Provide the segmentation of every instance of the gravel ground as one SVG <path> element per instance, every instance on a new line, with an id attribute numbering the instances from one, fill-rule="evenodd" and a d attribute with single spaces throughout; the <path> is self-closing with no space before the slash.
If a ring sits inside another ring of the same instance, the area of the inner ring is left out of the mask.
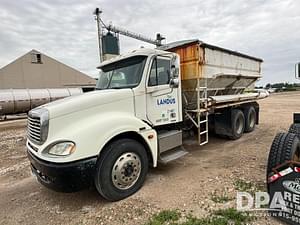
<path id="1" fill-rule="evenodd" d="M 113 203 L 107 202 L 98 195 L 94 188 L 75 193 L 66 194 L 54 192 L 41 186 L 31 174 L 26 156 L 25 141 L 26 121 L 22 120 L 5 122 L 0 122 L 0 224 L 106 224 L 143 224 L 154 214 L 164 209 L 178 209 L 184 214 L 190 213 L 198 217 L 206 216 L 211 210 L 235 207 L 235 200 L 238 184 L 241 180 L 250 183 L 254 189 L 264 190 L 265 182 L 265 174 L 267 157 L 273 138 L 278 131 L 287 129 L 292 121 L 292 113 L 300 110 L 300 92 L 285 94 L 275 94 L 266 99 L 260 101 L 261 109 L 260 124 L 253 133 L 245 134 L 241 139 L 233 141 L 212 137 L 206 146 L 199 147 L 193 139 L 185 141 L 185 148 L 190 152 L 186 157 L 159 167 L 150 171 L 144 186 L 138 193 L 124 200 Z M 253 224 L 269 224 L 276 225 L 280 223 L 270 218 L 259 217 Z M 227 200 L 222 203 L 217 203 L 211 199 L 215 196 L 226 196 Z"/>

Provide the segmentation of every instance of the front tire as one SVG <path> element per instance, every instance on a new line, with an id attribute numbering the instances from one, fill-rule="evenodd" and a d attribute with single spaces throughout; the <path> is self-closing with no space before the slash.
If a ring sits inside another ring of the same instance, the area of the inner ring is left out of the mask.
<path id="1" fill-rule="evenodd" d="M 110 143 L 104 150 L 103 154 L 98 161 L 94 180 L 97 191 L 105 198 L 110 201 L 117 201 L 125 198 L 133 194 L 139 190 L 142 186 L 145 180 L 148 170 L 148 159 L 146 151 L 143 145 L 136 141 L 131 139 L 121 139 Z"/>

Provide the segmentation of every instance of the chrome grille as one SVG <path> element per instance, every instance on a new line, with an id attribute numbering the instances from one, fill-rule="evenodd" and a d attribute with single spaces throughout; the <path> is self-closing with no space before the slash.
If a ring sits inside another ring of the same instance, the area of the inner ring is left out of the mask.
<path id="1" fill-rule="evenodd" d="M 31 117 L 29 114 L 28 119 L 28 138 L 34 142 L 39 143 L 41 143 L 41 122 L 39 117 Z"/>

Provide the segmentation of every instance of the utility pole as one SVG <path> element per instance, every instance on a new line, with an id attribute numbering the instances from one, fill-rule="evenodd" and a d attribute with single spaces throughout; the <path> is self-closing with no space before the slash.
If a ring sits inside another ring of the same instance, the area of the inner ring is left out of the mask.
<path id="1" fill-rule="evenodd" d="M 102 31 L 101 18 L 100 16 L 102 12 L 103 11 L 98 8 L 96 8 L 94 12 L 95 18 L 95 19 L 97 22 L 98 35 L 98 39 L 99 55 L 100 63 L 103 62 L 103 58 L 102 41 Z"/>

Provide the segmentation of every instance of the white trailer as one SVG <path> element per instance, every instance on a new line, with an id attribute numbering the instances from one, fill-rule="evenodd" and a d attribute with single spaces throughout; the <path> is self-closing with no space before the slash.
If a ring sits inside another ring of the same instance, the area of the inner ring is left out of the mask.
<path id="1" fill-rule="evenodd" d="M 245 89 L 261 77 L 260 65 L 262 60 L 239 53 L 205 44 L 197 40 L 192 40 L 179 43 L 174 43 L 159 49 L 140 49 L 104 62 L 98 67 L 101 71 L 96 91 L 91 92 L 57 101 L 37 108 L 30 111 L 28 121 L 28 131 L 27 150 L 32 170 L 42 184 L 52 189 L 60 191 L 74 191 L 93 184 L 101 195 L 107 199 L 113 201 L 122 199 L 136 192 L 143 185 L 149 166 L 157 167 L 159 161 L 165 163 L 183 156 L 187 153 L 183 148 L 183 132 L 197 132 L 199 144 L 203 145 L 208 142 L 209 127 L 217 133 L 235 139 L 242 136 L 244 132 L 252 132 L 258 122 L 259 106 L 256 101 L 267 96 L 267 93 L 245 93 Z"/>

